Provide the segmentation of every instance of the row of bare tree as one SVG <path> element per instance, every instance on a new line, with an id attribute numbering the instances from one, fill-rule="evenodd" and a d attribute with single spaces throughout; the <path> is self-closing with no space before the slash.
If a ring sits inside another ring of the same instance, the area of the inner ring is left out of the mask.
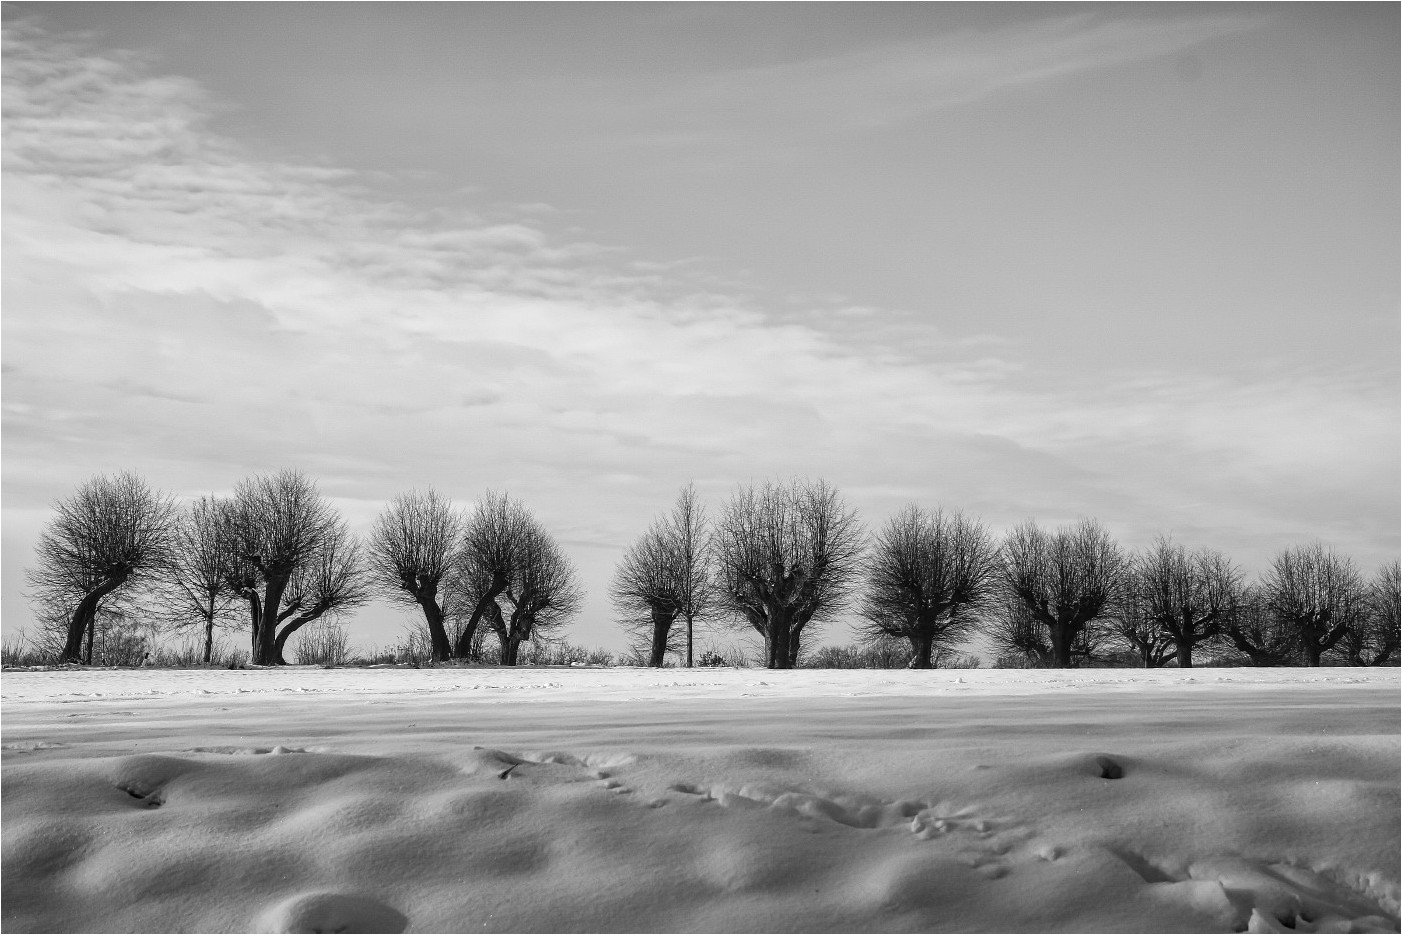
<path id="1" fill-rule="evenodd" d="M 1142 553 L 1127 553 L 1092 519 L 1049 532 L 1031 521 L 1015 527 L 1000 542 L 980 523 L 960 513 L 906 506 L 869 540 L 855 514 L 826 482 L 797 480 L 740 486 L 711 523 L 688 485 L 670 514 L 660 518 L 628 549 L 615 572 L 611 593 L 616 610 L 635 643 L 649 646 L 652 666 L 680 647 L 674 621 L 684 619 L 686 664 L 690 665 L 694 621 L 736 621 L 763 636 L 770 668 L 793 668 L 807 627 L 834 618 L 859 597 L 859 630 L 868 640 L 908 640 L 913 668 L 930 668 L 935 657 L 982 635 L 1000 656 L 1036 666 L 1068 667 L 1104 658 L 1111 647 L 1128 648 L 1144 666 L 1192 666 L 1194 649 L 1231 647 L 1258 665 L 1318 664 L 1331 649 L 1352 665 L 1387 665 L 1398 652 L 1399 564 L 1394 560 L 1366 582 L 1351 560 L 1320 544 L 1285 549 L 1258 581 L 1247 585 L 1240 570 L 1223 554 L 1206 549 L 1191 552 L 1163 536 Z"/>
<path id="2" fill-rule="evenodd" d="M 860 631 L 871 640 L 906 639 L 916 668 L 981 634 L 996 652 L 1035 665 L 1066 667 L 1102 659 L 1110 645 L 1129 647 L 1143 665 L 1191 665 L 1199 647 L 1232 647 L 1258 665 L 1319 664 L 1326 651 L 1356 665 L 1387 665 L 1398 652 L 1398 563 L 1393 561 L 1367 582 L 1351 561 L 1319 543 L 1284 550 L 1251 585 L 1224 555 L 1204 548 L 1193 553 L 1163 537 L 1142 553 L 1127 553 L 1092 519 L 1050 532 L 1028 521 L 997 542 L 986 526 L 961 514 L 907 506 L 870 537 L 836 490 L 822 479 L 741 485 L 712 519 L 689 484 L 675 504 L 630 546 L 616 569 L 610 593 L 621 620 L 657 667 L 669 651 L 683 651 L 690 666 L 696 623 L 728 623 L 751 628 L 763 638 L 770 668 L 796 666 L 801 643 L 859 599 Z M 334 618 L 380 595 L 421 609 L 436 661 L 475 658 L 484 628 L 498 637 L 501 662 L 514 665 L 521 643 L 555 631 L 581 608 L 583 597 L 573 566 L 553 537 L 521 502 L 491 490 L 463 510 L 432 489 L 399 495 L 379 514 L 363 544 L 307 476 L 286 470 L 241 481 L 227 498 L 203 497 L 183 506 L 131 473 L 95 477 L 56 505 L 26 576 L 40 617 L 60 634 L 64 661 L 90 661 L 98 611 L 202 626 L 208 660 L 216 624 L 247 625 L 255 664 L 282 664 L 288 638 L 312 621 Z"/>
<path id="3" fill-rule="evenodd" d="M 514 665 L 521 641 L 557 626 L 578 610 L 582 599 L 571 564 L 552 537 L 523 505 L 504 494 L 488 493 L 465 513 L 432 490 L 401 495 L 377 518 L 367 543 L 358 542 L 337 510 L 301 472 L 286 470 L 241 481 L 227 498 L 202 497 L 183 507 L 132 473 L 95 477 L 55 505 L 55 515 L 39 536 L 36 564 L 25 575 L 41 622 L 60 635 L 62 661 L 90 663 L 98 612 L 203 627 L 205 661 L 211 657 L 215 625 L 248 625 L 254 664 L 283 664 L 287 640 L 309 622 L 336 617 L 367 602 L 376 593 L 423 608 L 436 661 L 469 656 L 480 643 L 473 635 L 484 620 L 501 642 L 501 662 Z M 445 621 L 458 621 L 456 640 L 450 643 Z"/>

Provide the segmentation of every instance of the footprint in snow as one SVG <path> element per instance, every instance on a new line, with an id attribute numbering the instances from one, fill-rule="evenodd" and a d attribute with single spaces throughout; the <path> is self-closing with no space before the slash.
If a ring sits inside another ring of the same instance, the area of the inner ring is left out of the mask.
<path id="1" fill-rule="evenodd" d="M 396 933 L 402 933 L 408 925 L 408 918 L 397 910 L 377 900 L 368 897 L 329 892 L 317 892 L 299 895 L 278 904 L 262 916 L 258 931 L 270 933 Z"/>
<path id="2" fill-rule="evenodd" d="M 1371 932 L 1398 932 L 1395 902 L 1390 907 L 1369 895 L 1305 867 L 1233 856 L 1209 858 L 1189 862 L 1156 860 L 1127 848 L 1108 848 L 1111 853 L 1167 899 L 1182 898 L 1199 904 L 1214 903 L 1224 916 L 1229 916 L 1236 931 L 1256 933 Z"/>

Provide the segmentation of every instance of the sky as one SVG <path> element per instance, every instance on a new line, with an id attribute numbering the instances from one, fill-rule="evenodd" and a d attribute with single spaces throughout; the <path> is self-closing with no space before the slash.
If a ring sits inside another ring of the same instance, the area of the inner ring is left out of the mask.
<path id="1" fill-rule="evenodd" d="M 487 489 L 506 490 L 530 506 L 577 563 L 588 604 L 565 635 L 573 642 L 622 648 L 606 588 L 621 552 L 690 480 L 714 511 L 739 483 L 795 476 L 827 478 L 874 530 L 908 501 L 974 513 L 998 533 L 1029 517 L 1049 526 L 1095 516 L 1132 550 L 1161 535 L 1228 553 L 1250 578 L 1284 547 L 1322 539 L 1370 572 L 1399 551 L 1399 15 L 1396 4 L 162 4 L 6 3 L 4 12 L 2 419 L 3 631 L 32 625 L 22 575 L 52 504 L 92 475 L 130 469 L 181 498 L 227 493 L 240 478 L 289 466 L 308 472 L 359 531 L 397 494 L 430 484 L 465 506 Z M 360 645 L 392 644 L 412 616 L 380 601 L 350 623 Z M 823 639 L 849 639 L 840 622 Z"/>

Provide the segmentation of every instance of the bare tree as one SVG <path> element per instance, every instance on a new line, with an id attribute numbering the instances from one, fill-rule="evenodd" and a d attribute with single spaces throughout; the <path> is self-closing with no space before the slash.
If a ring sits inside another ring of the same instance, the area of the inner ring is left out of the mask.
<path id="1" fill-rule="evenodd" d="M 1381 567 L 1367 586 L 1363 606 L 1358 610 L 1337 647 L 1342 650 L 1350 666 L 1387 666 L 1399 648 L 1399 607 L 1402 603 L 1402 591 L 1399 587 L 1399 562 L 1395 560 Z"/>
<path id="2" fill-rule="evenodd" d="M 769 668 L 791 668 L 796 664 L 802 632 L 810 623 L 829 618 L 846 604 L 860 569 L 866 538 L 855 514 L 826 482 L 794 480 L 786 483 L 767 482 L 762 486 L 738 487 L 717 523 L 714 542 L 719 572 L 730 608 L 765 637 L 767 662 Z"/>
<path id="3" fill-rule="evenodd" d="M 461 627 L 452 654 L 461 659 L 471 658 L 476 632 L 483 619 L 493 620 L 500 609 L 496 602 L 523 573 L 525 556 L 522 550 L 527 531 L 535 525 L 535 521 L 526 508 L 507 494 L 488 491 L 476 502 L 464 527 L 453 586 L 462 593 L 462 606 L 455 612 L 468 615 L 467 623 Z"/>
<path id="4" fill-rule="evenodd" d="M 1277 667 L 1298 665 L 1300 657 L 1299 641 L 1295 631 L 1272 611 L 1267 596 L 1259 585 L 1243 588 L 1228 617 L 1224 633 L 1226 639 L 1256 667 Z"/>
<path id="5" fill-rule="evenodd" d="M 709 523 L 705 507 L 698 502 L 694 483 L 688 483 L 679 493 L 671 515 L 671 525 L 678 542 L 678 561 L 683 571 L 679 614 L 685 623 L 685 664 L 687 668 L 693 667 L 694 629 L 696 621 L 710 619 L 718 604 L 716 582 L 709 563 L 710 539 Z"/>
<path id="6" fill-rule="evenodd" d="M 1329 650 L 1340 641 L 1364 606 L 1365 588 L 1363 580 L 1351 559 L 1339 555 L 1320 542 L 1287 549 L 1278 554 L 1263 579 L 1262 586 L 1268 608 L 1296 638 L 1307 666 L 1319 666 L 1322 653 Z"/>
<path id="7" fill-rule="evenodd" d="M 610 591 L 614 606 L 637 648 L 647 646 L 648 665 L 660 668 L 667 652 L 684 649 L 686 666 L 693 665 L 694 623 L 709 616 L 715 602 L 713 579 L 707 564 L 707 536 L 704 509 L 697 503 L 694 485 L 683 487 L 670 515 L 658 519 L 628 549 L 616 570 Z M 672 627 L 679 617 L 686 623 L 683 633 L 675 633 Z"/>
<path id="8" fill-rule="evenodd" d="M 453 649 L 445 629 L 446 597 L 442 592 L 454 581 L 454 570 L 459 564 L 463 519 L 448 499 L 430 488 L 423 492 L 414 491 L 398 496 L 377 518 L 369 535 L 369 566 L 374 586 L 393 601 L 418 606 L 424 615 L 429 633 L 433 662 L 441 662 L 451 658 Z"/>
<path id="9" fill-rule="evenodd" d="M 1188 554 L 1183 546 L 1175 544 L 1165 537 L 1161 537 L 1132 564 L 1135 589 L 1142 598 L 1144 618 L 1170 639 L 1180 668 L 1191 668 L 1193 647 L 1221 635 L 1240 590 L 1241 572 L 1221 553 L 1205 549 Z"/>
<path id="10" fill-rule="evenodd" d="M 85 634 L 88 638 L 88 655 L 91 659 L 92 632 L 99 607 L 111 595 L 151 577 L 169 565 L 172 531 L 178 514 L 174 500 L 167 494 L 153 490 L 143 479 L 129 471 L 110 477 L 99 475 L 82 484 L 73 495 L 54 504 L 56 515 L 41 532 L 36 549 L 37 566 L 25 571 L 33 602 L 52 608 L 67 608 L 67 629 L 60 661 L 80 662 Z"/>
<path id="11" fill-rule="evenodd" d="M 648 666 L 661 668 L 666 653 L 674 647 L 673 624 L 680 613 L 685 599 L 685 568 L 682 560 L 681 543 L 667 520 L 656 520 L 643 535 L 628 548 L 616 569 L 610 587 L 610 596 L 634 647 L 648 646 Z"/>
<path id="12" fill-rule="evenodd" d="M 308 623 L 320 620 L 331 620 L 350 610 L 364 605 L 369 599 L 369 584 L 358 544 L 351 535 L 343 520 L 338 518 L 327 531 L 313 556 L 298 569 L 286 588 L 277 617 L 279 628 L 274 641 L 274 662 L 285 666 L 284 649 L 290 636 Z"/>
<path id="13" fill-rule="evenodd" d="M 229 558 L 228 581 L 249 603 L 252 625 L 252 662 L 261 665 L 277 664 L 276 638 L 283 597 L 294 577 L 322 554 L 326 541 L 339 529 L 339 518 L 312 481 L 296 470 L 283 470 L 274 474 L 253 477 L 240 481 L 222 513 L 221 525 Z"/>
<path id="14" fill-rule="evenodd" d="M 986 611 L 980 629 L 996 659 L 1017 659 L 1019 668 L 1056 668 L 1054 651 L 1047 628 L 1023 601 L 1005 592 L 994 601 L 990 610 Z M 1110 618 L 1101 617 L 1095 620 L 1077 633 L 1070 646 L 1070 655 L 1074 666 L 1100 659 L 1115 635 Z"/>
<path id="15" fill-rule="evenodd" d="M 1002 545 L 1003 581 L 1007 594 L 1021 602 L 1033 619 L 1046 629 L 1053 667 L 1068 668 L 1073 664 L 1073 644 L 1092 623 L 1110 612 L 1120 589 L 1126 562 L 1118 546 L 1098 522 L 1088 519 L 1050 534 L 1030 521 L 1011 529 Z"/>
<path id="16" fill-rule="evenodd" d="M 240 596 L 225 577 L 228 563 L 220 527 L 220 503 L 212 497 L 201 497 L 188 504 L 180 515 L 173 531 L 172 555 L 158 596 L 165 620 L 177 626 L 200 625 L 204 636 L 203 661 L 208 665 L 212 658 L 214 629 L 217 624 L 238 625 L 243 619 Z"/>
<path id="17" fill-rule="evenodd" d="M 532 516 L 529 523 L 519 530 L 515 547 L 516 569 L 499 599 L 491 601 L 486 608 L 486 618 L 499 639 L 501 664 L 516 666 L 520 644 L 547 635 L 578 613 L 583 603 L 583 593 L 578 586 L 574 567 L 555 541 Z"/>
<path id="18" fill-rule="evenodd" d="M 935 650 L 949 651 L 975 634 L 980 615 L 995 593 L 998 581 L 998 551 L 985 527 L 959 513 L 928 512 L 913 503 L 895 515 L 875 537 L 872 556 L 868 564 L 866 594 L 862 611 L 864 636 L 871 640 L 894 636 L 909 641 L 913 654 L 911 668 L 933 668 Z"/>
<path id="19" fill-rule="evenodd" d="M 1156 668 L 1162 666 L 1175 655 L 1173 638 L 1150 612 L 1151 605 L 1143 576 L 1136 569 L 1126 574 L 1113 614 L 1107 620 L 1108 629 L 1132 651 L 1144 668 Z"/>

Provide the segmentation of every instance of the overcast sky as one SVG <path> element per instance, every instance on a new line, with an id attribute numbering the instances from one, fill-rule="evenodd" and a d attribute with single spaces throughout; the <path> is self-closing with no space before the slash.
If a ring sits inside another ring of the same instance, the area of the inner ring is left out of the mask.
<path id="1" fill-rule="evenodd" d="M 1399 552 L 1399 13 L 1397 5 L 505 4 L 12 4 L 4 6 L 3 245 L 3 628 L 29 624 L 21 577 L 50 504 L 93 474 L 129 469 L 182 496 L 227 492 L 241 477 L 286 466 L 306 470 L 360 529 L 397 493 L 430 483 L 462 503 L 493 487 L 523 498 L 568 547 L 590 596 L 572 641 L 619 647 L 605 593 L 613 562 L 688 479 L 715 505 L 740 481 L 794 475 L 827 477 L 875 528 L 907 500 L 973 511 L 998 532 L 1027 517 L 1052 525 L 1094 515 L 1132 548 L 1160 534 L 1226 551 L 1253 574 L 1284 546 L 1322 538 L 1370 571 Z M 393 643 L 407 613 L 379 604 L 353 624 L 360 643 Z"/>

